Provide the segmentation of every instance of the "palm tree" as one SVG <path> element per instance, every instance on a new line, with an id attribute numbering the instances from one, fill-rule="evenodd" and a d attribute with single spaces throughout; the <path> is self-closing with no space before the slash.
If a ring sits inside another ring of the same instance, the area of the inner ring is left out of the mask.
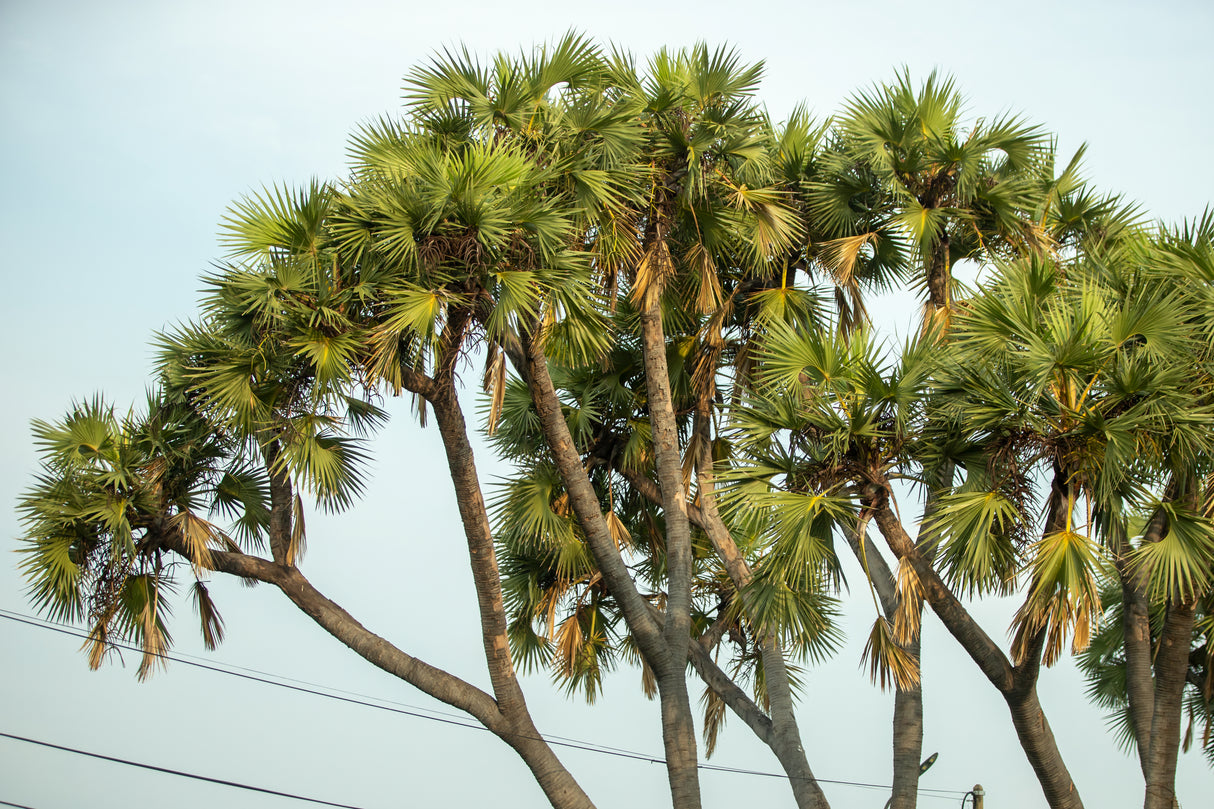
<path id="1" fill-rule="evenodd" d="M 917 91 L 906 70 L 893 83 L 856 94 L 847 104 L 839 125 L 842 152 L 858 169 L 875 175 L 885 196 L 882 206 L 886 229 L 899 231 L 912 244 L 918 273 L 926 291 L 924 324 L 949 320 L 954 292 L 953 270 L 958 261 L 1007 252 L 1026 252 L 1049 244 L 1039 224 L 1021 214 L 1036 207 L 1042 162 L 1050 153 L 1043 131 L 1011 115 L 964 126 L 964 101 L 951 79 L 932 73 Z M 809 191 L 811 208 L 833 222 L 845 219 L 849 185 L 829 178 Z"/>
<path id="2" fill-rule="evenodd" d="M 238 204 L 225 222 L 234 258 L 246 260 L 211 276 L 202 320 L 161 337 L 163 398 L 150 417 L 118 428 L 98 407 L 40 431 L 49 453 L 43 485 L 25 499 L 32 551 L 25 568 L 44 607 L 75 615 L 83 598 L 94 600 L 94 660 L 98 660 L 115 620 L 120 634 L 137 637 L 152 656 L 166 643 L 159 604 L 167 553 L 176 553 L 195 567 L 273 584 L 326 630 L 372 663 L 445 702 L 466 711 L 520 754 L 554 807 L 589 807 L 591 802 L 538 733 L 529 715 L 512 663 L 493 540 L 456 392 L 455 373 L 466 341 L 479 328 L 493 337 L 506 332 L 511 319 L 530 314 L 538 296 L 555 285 L 576 297 L 580 263 L 565 260 L 565 218 L 531 193 L 542 169 L 518 150 L 483 144 L 446 144 L 395 129 L 396 138 L 363 136 L 354 146 L 365 156 L 346 195 L 317 184 L 299 194 L 276 190 Z M 323 508 L 344 509 L 359 492 L 365 450 L 357 438 L 385 417 L 370 401 L 384 380 L 395 390 L 408 389 L 438 420 L 469 549 L 493 694 L 416 659 L 375 635 L 313 587 L 298 568 L 304 534 L 302 489 L 314 494 Z M 140 446 L 145 432 L 174 439 L 127 460 L 124 451 L 96 463 L 83 478 L 63 458 L 81 454 L 70 442 L 75 424 L 91 424 L 85 446 Z M 239 512 L 249 537 L 243 548 L 198 515 L 200 505 Z M 105 499 L 115 512 L 112 523 L 98 523 L 86 512 L 60 514 L 52 492 L 66 489 L 81 503 Z M 178 456 L 190 458 L 214 444 L 212 465 L 171 478 Z M 216 637 L 219 623 L 203 589 L 196 588 L 205 631 Z M 115 608 L 112 592 L 130 592 L 143 601 L 136 612 Z M 83 538 L 75 559 L 56 557 L 68 532 Z M 261 536 L 268 536 L 270 559 L 255 554 Z M 489 286 L 499 293 L 496 308 L 485 306 Z M 124 557 L 117 567 L 106 562 L 118 548 Z M 79 576 L 80 561 L 99 575 Z"/>
<path id="3" fill-rule="evenodd" d="M 1003 530 L 973 532 L 972 525 L 1002 525 L 1015 512 L 1026 525 L 1022 500 L 1035 465 L 1052 476 L 1049 512 L 1042 534 L 1022 563 L 1029 593 L 1015 620 L 1015 670 L 1034 671 L 1036 657 L 1049 666 L 1061 653 L 1069 632 L 1075 652 L 1086 647 L 1100 610 L 1097 576 L 1101 557 L 1124 555 L 1129 519 L 1169 477 L 1162 451 L 1178 461 L 1177 450 L 1202 455 L 1208 442 L 1209 401 L 1192 387 L 1193 358 L 1209 355 L 1191 325 L 1205 320 L 1194 307 L 1208 305 L 1189 295 L 1173 269 L 1153 269 L 1140 252 L 1123 248 L 1062 264 L 1039 257 L 1012 263 L 986 293 L 970 300 L 953 333 L 954 362 L 943 377 L 940 394 L 967 443 L 981 453 L 966 465 L 967 481 L 946 499 L 937 521 L 946 573 L 959 586 L 980 588 L 1011 580 L 1017 556 Z M 1172 531 L 1170 544 L 1147 541 L 1128 568 L 1160 578 L 1169 599 L 1177 599 L 1204 569 L 1199 561 L 1209 533 Z M 1180 685 L 1168 694 L 1174 706 L 1155 705 L 1175 720 L 1151 726 L 1162 738 L 1178 738 Z M 1039 774 L 1058 771 L 1061 762 L 1033 762 Z M 1189 629 L 1176 630 L 1185 640 L 1178 679 L 1182 681 Z M 1190 512 L 1177 500 L 1170 509 L 1177 519 Z M 1192 603 L 1176 614 L 1191 627 Z M 1049 797 L 1066 785 L 1042 780 Z M 1147 774 L 1149 806 L 1151 802 L 1153 774 Z M 1009 698 L 1014 718 L 1021 709 Z"/>
<path id="4" fill-rule="evenodd" d="M 1056 263 L 1039 256 L 1007 265 L 998 279 L 958 311 L 947 345 L 938 345 L 930 333 L 906 348 L 899 370 L 881 370 L 862 336 L 849 343 L 810 328 L 773 332 L 762 350 L 762 386 L 750 406 L 736 415 L 747 460 L 734 475 L 740 481 L 764 481 L 776 490 L 747 502 L 767 506 L 773 527 L 784 535 L 811 535 L 814 521 L 841 523 L 851 507 L 875 521 L 904 565 L 903 587 L 924 597 L 1008 701 L 1017 730 L 1052 806 L 1078 805 L 1078 798 L 1035 700 L 1035 682 L 1041 661 L 1049 665 L 1060 655 L 1069 632 L 1082 649 L 1099 610 L 1095 580 L 1099 550 L 1080 523 L 1080 503 L 1087 501 L 1095 513 L 1107 512 L 1145 472 L 1130 461 L 1135 445 L 1163 444 L 1156 426 L 1185 430 L 1184 445 L 1201 446 L 1205 413 L 1175 387 L 1192 352 L 1186 327 L 1191 309 L 1180 304 L 1174 292 L 1153 284 L 1136 292 L 1101 280 L 1096 263 L 1076 263 L 1063 278 Z M 965 478 L 944 492 L 925 525 L 943 576 L 906 534 L 891 500 L 891 479 L 937 463 L 940 456 L 957 457 Z M 1012 587 L 1019 575 L 1026 579 L 1027 597 L 1018 615 L 1013 664 L 970 618 L 952 591 L 984 592 Z M 1023 538 L 1033 525 L 1031 474 L 1041 467 L 1053 477 L 1041 539 L 1030 545 Z M 874 628 L 869 652 L 897 678 L 907 670 L 884 616 Z M 926 431 L 923 440 L 910 441 L 907 423 Z M 805 549 L 790 558 L 810 558 Z"/>
<path id="5" fill-rule="evenodd" d="M 560 347 L 571 326 L 563 320 L 546 321 L 534 329 L 519 328 L 519 346 L 503 346 L 531 391 L 536 410 L 510 410 L 499 377 L 489 422 L 508 411 L 536 424 L 538 434 L 503 427 L 501 446 L 531 470 L 502 501 L 508 518 L 501 531 L 514 550 L 518 575 L 548 581 L 543 599 L 521 598 L 518 644 L 533 651 L 543 648 L 542 639 L 527 631 L 527 619 L 546 614 L 548 642 L 558 640 L 553 608 L 563 595 L 579 592 L 560 629 L 563 670 L 593 690 L 596 662 L 610 659 L 602 636 L 614 623 L 601 612 L 608 601 L 619 610 L 661 696 L 673 790 L 688 802 L 698 801 L 694 775 L 695 749 L 682 660 L 688 652 L 772 744 L 790 772 L 801 805 L 823 801 L 800 747 L 782 654 L 768 654 L 767 681 L 775 698 L 770 720 L 690 643 L 696 563 L 692 540 L 692 518 L 702 526 L 712 494 L 699 450 L 690 450 L 684 468 L 680 443 L 692 446 L 711 415 L 713 370 L 721 361 L 721 336 L 734 305 L 760 286 L 745 286 L 775 251 L 786 249 L 796 224 L 777 194 L 767 188 L 765 122 L 749 100 L 760 70 L 740 65 L 734 54 L 700 47 L 689 52 L 657 55 L 643 80 L 626 56 L 616 55 L 606 86 L 594 67 L 553 93 L 537 65 L 515 65 L 499 57 L 496 73 L 478 73 L 465 55 L 440 61 L 414 76 L 409 95 L 424 104 L 423 120 L 447 109 L 477 111 L 474 126 L 492 127 L 492 138 L 519 144 L 552 169 L 551 194 L 562 193 L 581 218 L 584 237 L 615 313 L 618 350 L 592 363 L 632 385 L 630 425 L 646 421 L 651 466 L 633 466 L 629 486 L 653 496 L 653 505 L 634 499 L 661 521 L 660 566 L 663 585 L 660 636 L 648 606 L 620 562 L 621 519 L 611 508 L 602 516 L 605 487 L 587 472 L 579 455 L 592 452 L 586 436 L 594 432 L 597 451 L 612 441 L 610 421 L 587 397 L 585 380 L 576 396 L 585 417 L 573 423 L 565 381 L 579 373 Z M 704 345 L 698 373 L 668 360 L 696 341 Z M 733 541 L 717 517 L 710 518 L 717 547 L 727 554 Z M 699 466 L 699 509 L 687 503 L 690 467 Z M 595 565 L 572 551 L 571 536 L 586 540 Z M 689 432 L 684 414 L 695 410 L 701 430 Z M 698 386 L 692 398 L 678 386 L 694 378 Z M 583 188 L 606 189 L 610 194 L 585 196 Z M 545 559 L 556 568 L 544 575 L 537 566 Z"/>
<path id="6" fill-rule="evenodd" d="M 1116 621 L 1084 661 L 1092 686 L 1090 693 L 1107 706 L 1123 709 L 1125 737 L 1136 750 L 1146 785 L 1146 806 L 1165 807 L 1173 805 L 1175 770 L 1186 685 L 1201 683 L 1192 672 L 1204 662 L 1190 653 L 1204 644 L 1200 615 L 1211 588 L 1209 565 L 1214 556 L 1209 454 L 1204 442 L 1193 442 L 1193 423 L 1169 422 L 1152 441 L 1139 448 L 1136 460 L 1147 479 L 1137 497 L 1128 498 L 1121 512 L 1115 502 L 1101 511 L 1119 588 L 1108 609 Z M 1214 252 L 1210 251 L 1214 227 L 1208 214 L 1202 219 L 1175 230 L 1162 230 L 1153 240 L 1130 246 L 1108 274 L 1118 293 L 1127 297 L 1165 296 L 1181 321 L 1172 328 L 1187 327 L 1189 335 L 1178 363 L 1184 375 L 1170 381 L 1197 416 L 1210 404 L 1210 283 L 1214 278 Z M 1189 698 L 1190 719 L 1208 711 L 1208 693 L 1197 687 Z"/>
<path id="7" fill-rule="evenodd" d="M 812 171 L 801 174 L 794 186 L 811 235 L 805 253 L 807 268 L 819 270 L 836 288 L 840 328 L 847 332 L 868 322 L 861 290 L 895 287 L 913 281 L 927 289 L 923 327 L 926 332 L 946 335 L 953 293 L 953 268 L 961 259 L 988 263 L 994 256 L 1049 246 L 1048 236 L 1034 217 L 1043 172 L 1052 171 L 1051 151 L 1039 130 L 1010 117 L 964 127 L 963 102 L 950 80 L 933 76 L 917 91 L 904 71 L 895 82 L 855 96 L 817 154 Z M 894 807 L 915 806 L 922 748 L 922 686 L 916 683 L 894 694 Z M 899 610 L 897 584 L 874 547 L 861 560 L 891 614 Z M 949 480 L 954 466 L 943 458 L 930 477 L 933 486 Z M 917 634 L 903 638 L 904 652 L 918 666 L 919 644 Z M 865 540 L 850 533 L 849 543 L 858 556 Z M 935 499 L 929 498 L 924 511 L 932 513 Z"/>

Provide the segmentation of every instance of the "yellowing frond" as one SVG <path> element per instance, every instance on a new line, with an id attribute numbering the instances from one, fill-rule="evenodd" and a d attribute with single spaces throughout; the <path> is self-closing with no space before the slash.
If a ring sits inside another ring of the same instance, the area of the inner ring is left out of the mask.
<path id="1" fill-rule="evenodd" d="M 656 239 L 643 256 L 638 266 L 632 290 L 632 299 L 639 305 L 650 305 L 660 296 L 666 284 L 674 276 L 674 262 L 665 239 Z"/>
<path id="2" fill-rule="evenodd" d="M 893 620 L 893 635 L 896 642 L 903 645 L 913 642 L 920 634 L 923 597 L 923 590 L 918 576 L 910 564 L 903 560 L 897 569 L 897 589 L 899 601 Z"/>
<path id="3" fill-rule="evenodd" d="M 889 624 L 884 617 L 878 616 L 870 633 L 862 654 L 861 667 L 868 663 L 870 678 L 884 691 L 891 685 L 902 691 L 911 690 L 920 683 L 919 661 L 894 641 Z"/>
<path id="4" fill-rule="evenodd" d="M 608 511 L 606 517 L 607 524 L 614 543 L 617 549 L 627 548 L 631 546 L 632 538 L 630 533 L 618 516 L 614 511 Z"/>
<path id="5" fill-rule="evenodd" d="M 1012 649 L 1014 661 L 1018 665 L 1025 660 L 1039 632 L 1046 632 L 1041 661 L 1047 666 L 1053 665 L 1062 654 L 1068 633 L 1073 633 L 1071 648 L 1075 654 L 1087 647 L 1101 615 L 1101 604 L 1096 574 L 1099 564 L 1096 548 L 1088 538 L 1072 531 L 1064 530 L 1045 536 L 1033 546 L 1032 576 L 1029 596 L 1014 617 L 1015 636 Z"/>
<path id="6" fill-rule="evenodd" d="M 504 353 L 495 346 L 490 346 L 490 360 L 487 364 L 484 378 L 483 389 L 490 397 L 490 407 L 487 424 L 487 432 L 491 436 L 495 434 L 500 419 L 506 391 L 506 358 Z"/>
<path id="7" fill-rule="evenodd" d="M 295 565 L 306 551 L 306 528 L 304 506 L 300 494 L 296 491 L 292 505 L 292 521 L 290 541 L 288 546 L 285 560 L 287 565 Z"/>

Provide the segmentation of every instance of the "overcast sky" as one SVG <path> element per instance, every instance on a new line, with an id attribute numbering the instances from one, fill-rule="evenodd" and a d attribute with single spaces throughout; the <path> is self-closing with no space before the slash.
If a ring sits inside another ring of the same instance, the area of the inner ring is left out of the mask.
<path id="1" fill-rule="evenodd" d="M 852 93 L 907 67 L 917 80 L 935 68 L 954 74 L 975 118 L 1013 110 L 1057 133 L 1063 157 L 1088 142 L 1087 173 L 1098 185 L 1138 201 L 1151 216 L 1171 221 L 1200 214 L 1214 191 L 1210 146 L 1214 13 L 1206 2 L 1174 2 L 1151 9 L 1124 2 L 914 3 L 565 2 L 467 3 L 200 2 L 66 2 L 0 1 L 0 236 L 5 284 L 0 321 L 6 395 L 0 398 L 0 490 L 7 492 L 0 546 L 11 551 L 21 530 L 11 506 L 35 470 L 29 419 L 58 417 L 73 400 L 100 391 L 123 408 L 139 400 L 148 382 L 151 335 L 193 314 L 199 276 L 220 256 L 215 227 L 229 202 L 263 185 L 342 177 L 346 136 L 359 122 L 398 110 L 401 76 L 438 48 L 463 43 L 476 53 L 525 48 L 573 28 L 641 54 L 700 41 L 735 44 L 744 58 L 768 64 L 761 98 L 777 120 L 801 100 L 824 117 Z M 487 733 L 324 699 L 175 663 L 144 685 L 134 682 L 136 655 L 89 673 L 77 639 L 0 618 L 0 732 L 370 809 L 486 802 L 504 808 L 541 806 L 543 797 L 516 755 Z M 376 444 L 375 477 L 363 502 L 342 518 L 310 518 L 305 574 L 370 628 L 427 661 L 484 685 L 473 588 L 437 436 L 408 422 L 406 407 L 393 406 L 399 417 Z M 922 787 L 960 791 L 982 782 L 991 808 L 1045 806 L 1001 700 L 931 616 L 925 619 L 926 752 L 941 754 Z M 206 659 L 428 709 L 435 704 L 362 661 L 316 628 L 274 591 L 216 581 L 213 590 L 228 627 L 228 641 Z M 128 768 L 0 738 L 0 800 L 38 808 L 168 806 L 284 807 L 305 804 Z M 860 590 L 847 618 L 850 640 L 833 660 L 806 670 L 807 693 L 799 716 L 810 763 L 819 778 L 888 785 L 891 697 L 870 686 L 857 668 L 871 607 Z M 1042 674 L 1041 696 L 1068 765 L 1089 807 L 1137 806 L 1143 798 L 1137 763 L 1117 750 L 1072 667 L 1066 663 Z M 537 725 L 547 733 L 648 754 L 662 751 L 657 706 L 637 697 L 638 674 L 623 670 L 594 707 L 565 699 L 543 674 L 525 680 Z M 661 806 L 670 802 L 662 766 L 577 750 L 557 751 L 600 807 Z M 703 774 L 706 807 L 793 805 L 779 778 L 712 772 Z M 771 773 L 779 765 L 736 719 L 711 763 Z M 1181 757 L 1180 799 L 1190 809 L 1214 795 L 1214 778 L 1195 753 Z M 13 553 L 0 555 L 0 609 L 30 614 Z M 883 806 L 887 791 L 830 783 L 825 789 L 836 807 Z M 174 612 L 177 649 L 203 657 L 190 607 L 183 599 Z M 978 610 L 991 635 L 1004 638 L 1011 611 L 996 604 Z M 913 306 L 905 297 L 884 310 L 888 325 L 905 321 Z M 506 471 L 483 452 L 478 460 L 485 481 Z M 959 798 L 922 796 L 921 807 L 957 805 Z"/>

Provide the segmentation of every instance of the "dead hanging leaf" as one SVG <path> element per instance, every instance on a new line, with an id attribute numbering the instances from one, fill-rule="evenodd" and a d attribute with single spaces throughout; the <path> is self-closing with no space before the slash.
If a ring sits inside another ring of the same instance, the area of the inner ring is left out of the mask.
<path id="1" fill-rule="evenodd" d="M 658 692 L 655 675 L 652 669 L 645 660 L 641 657 L 641 684 L 642 692 L 647 699 L 653 700 Z"/>
<path id="2" fill-rule="evenodd" d="M 83 647 L 88 648 L 88 665 L 91 670 L 98 670 L 103 663 L 107 653 L 111 648 L 108 638 L 108 627 L 106 623 L 98 622 L 89 632 Z"/>
<path id="3" fill-rule="evenodd" d="M 889 624 L 884 617 L 878 616 L 870 633 L 862 654 L 861 667 L 867 662 L 871 681 L 885 691 L 891 685 L 902 691 L 910 690 L 918 685 L 920 677 L 918 660 L 894 641 Z"/>
<path id="4" fill-rule="evenodd" d="M 140 634 L 142 657 L 136 676 L 139 681 L 145 681 L 157 666 L 164 668 L 167 664 L 168 638 L 164 632 L 160 618 L 160 591 L 158 583 L 152 578 L 145 585 L 149 592 L 149 597 L 144 601 L 139 620 L 141 628 Z"/>
<path id="5" fill-rule="evenodd" d="M 564 620 L 557 631 L 556 642 L 554 649 L 555 661 L 563 676 L 569 678 L 575 675 L 578 661 L 585 639 L 579 620 L 580 613 L 576 611 Z"/>
<path id="6" fill-rule="evenodd" d="M 163 488 L 162 484 L 164 475 L 168 464 L 166 458 L 158 456 L 149 461 L 144 467 L 145 481 L 156 495 L 160 495 Z"/>
<path id="7" fill-rule="evenodd" d="M 700 243 L 696 243 L 686 250 L 684 258 L 687 265 L 690 269 L 697 284 L 697 291 L 695 305 L 698 313 L 706 315 L 716 311 L 722 302 L 723 294 L 716 265 L 710 252 Z"/>
<path id="8" fill-rule="evenodd" d="M 714 690 L 707 686 L 700 700 L 704 707 L 703 736 L 705 747 L 705 758 L 710 759 L 715 751 L 720 733 L 724 726 L 727 717 L 726 704 Z"/>
<path id="9" fill-rule="evenodd" d="M 485 373 L 483 387 L 484 391 L 490 395 L 490 409 L 488 417 L 487 431 L 490 436 L 494 435 L 500 420 L 506 388 L 506 369 L 505 354 L 495 345 L 491 345 Z"/>
<path id="10" fill-rule="evenodd" d="M 202 581 L 195 581 L 192 590 L 193 603 L 200 620 L 205 649 L 213 652 L 222 641 L 224 636 L 223 621 L 211 598 L 208 590 Z"/>
<path id="11" fill-rule="evenodd" d="M 217 535 L 222 533 L 217 527 L 187 510 L 182 510 L 170 519 L 170 525 L 178 531 L 184 543 L 187 555 L 197 574 L 212 568 L 213 564 L 209 549 L 211 543 L 223 544 Z"/>
<path id="12" fill-rule="evenodd" d="M 904 560 L 899 565 L 897 572 L 898 607 L 894 615 L 893 628 L 893 635 L 896 642 L 902 646 L 911 643 L 920 636 L 923 594 L 919 578 L 909 563 Z"/>
<path id="13" fill-rule="evenodd" d="M 854 286 L 857 266 L 865 246 L 876 245 L 878 240 L 878 233 L 874 231 L 836 239 L 821 243 L 821 248 L 818 257 L 819 262 L 828 270 L 836 286 L 845 288 Z"/>
<path id="14" fill-rule="evenodd" d="M 631 535 L 623 523 L 614 511 L 608 511 L 606 519 L 609 531 L 617 550 L 627 547 L 631 547 L 632 540 Z"/>
<path id="15" fill-rule="evenodd" d="M 647 249 L 637 267 L 636 277 L 633 284 L 632 297 L 635 303 L 640 306 L 652 305 L 661 294 L 667 282 L 674 274 L 674 262 L 665 239 L 659 238 Z"/>
<path id="16" fill-rule="evenodd" d="M 306 551 L 306 528 L 304 506 L 300 494 L 296 491 L 292 505 L 292 521 L 290 541 L 286 554 L 286 565 L 293 566 L 300 560 Z"/>

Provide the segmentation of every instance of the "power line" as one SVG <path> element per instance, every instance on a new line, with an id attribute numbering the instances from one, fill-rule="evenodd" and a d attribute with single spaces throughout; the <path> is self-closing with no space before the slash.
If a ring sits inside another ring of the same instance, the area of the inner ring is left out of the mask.
<path id="1" fill-rule="evenodd" d="M 359 806 L 328 801 L 241 783 L 144 763 L 91 752 L 16 735 L 0 731 L 0 736 L 10 739 L 92 758 L 205 782 L 286 798 L 342 809 L 363 809 Z"/>
<path id="2" fill-rule="evenodd" d="M 332 693 L 340 689 L 320 690 L 328 687 L 244 667 L 222 666 L 190 659 L 178 653 L 159 653 L 158 657 L 192 667 L 315 696 L 364 707 L 489 733 L 484 726 L 453 715 L 416 706 L 384 700 L 372 702 L 376 698 L 354 692 Z M 664 757 L 553 735 L 542 734 L 538 740 L 555 746 L 655 764 L 666 764 Z M 88 634 L 64 624 L 0 608 L 0 618 L 78 638 L 88 639 Z M 700 770 L 771 778 L 790 779 L 788 774 L 717 765 L 701 762 L 696 765 Z M 814 781 L 818 783 L 869 789 L 892 790 L 892 785 L 815 777 Z M 918 787 L 920 797 L 950 799 L 965 795 L 968 791 Z M 142 654 L 141 648 L 111 641 L 111 646 Z"/>
<path id="3" fill-rule="evenodd" d="M 21 804 L 14 803 L 4 800 L 0 800 L 0 806 L 14 807 L 14 809 L 33 809 L 33 807 L 26 806 Z"/>

